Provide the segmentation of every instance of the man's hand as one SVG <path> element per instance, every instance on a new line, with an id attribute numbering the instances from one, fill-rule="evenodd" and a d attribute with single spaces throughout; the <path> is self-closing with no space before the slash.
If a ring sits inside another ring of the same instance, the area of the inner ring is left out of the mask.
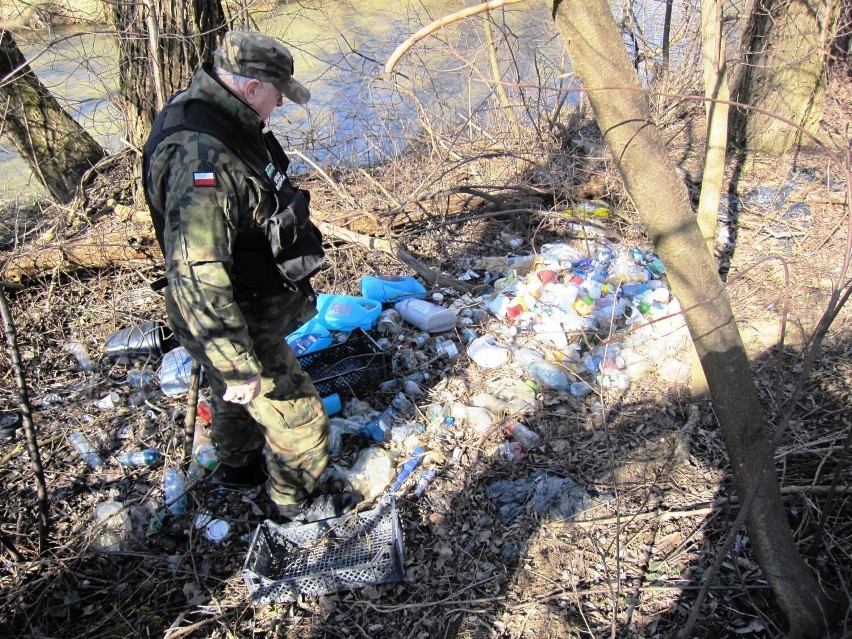
<path id="1" fill-rule="evenodd" d="M 242 384 L 236 386 L 228 385 L 223 396 L 223 400 L 239 404 L 246 404 L 259 395 L 261 388 L 261 376 L 257 375 Z"/>

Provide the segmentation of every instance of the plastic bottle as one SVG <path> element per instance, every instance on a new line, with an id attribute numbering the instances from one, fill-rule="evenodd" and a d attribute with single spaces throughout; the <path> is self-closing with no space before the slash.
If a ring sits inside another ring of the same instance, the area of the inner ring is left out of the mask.
<path id="1" fill-rule="evenodd" d="M 377 321 L 376 327 L 379 332 L 390 335 L 395 335 L 401 331 L 402 327 L 402 318 L 398 312 L 395 309 L 391 308 L 383 311 L 380 314 Z"/>
<path id="2" fill-rule="evenodd" d="M 425 453 L 424 448 L 418 447 L 411 452 L 411 458 L 403 463 L 402 467 L 395 481 L 390 488 L 391 493 L 395 492 L 410 475 L 422 460 Z"/>
<path id="3" fill-rule="evenodd" d="M 569 389 L 571 394 L 577 397 L 584 397 L 591 394 L 594 390 L 592 386 L 586 382 L 582 381 L 576 381 L 571 384 Z"/>
<path id="4" fill-rule="evenodd" d="M 95 511 L 95 523 L 102 528 L 95 540 L 95 547 L 104 552 L 119 552 L 123 543 L 132 532 L 132 523 L 123 503 L 118 501 L 106 501 L 98 505 Z"/>
<path id="5" fill-rule="evenodd" d="M 438 475 L 438 469 L 431 469 L 421 473 L 416 484 L 413 494 L 419 497 L 424 493 L 428 486 Z"/>
<path id="6" fill-rule="evenodd" d="M 154 377 L 153 373 L 150 369 L 146 368 L 141 370 L 137 369 L 129 371 L 126 378 L 126 383 L 133 388 L 147 388 L 152 384 Z"/>
<path id="7" fill-rule="evenodd" d="M 397 393 L 392 400 L 392 407 L 404 415 L 413 413 L 415 410 L 415 404 L 407 397 L 405 393 Z"/>
<path id="8" fill-rule="evenodd" d="M 91 373 L 93 369 L 92 362 L 83 344 L 79 342 L 74 341 L 66 343 L 65 350 L 73 355 L 76 359 L 81 369 L 86 373 Z"/>
<path id="9" fill-rule="evenodd" d="M 487 408 L 473 406 L 469 406 L 459 403 L 453 403 L 450 409 L 451 416 L 454 418 L 455 422 L 464 422 L 478 432 L 484 432 L 490 428 L 493 424 L 493 415 Z"/>
<path id="10" fill-rule="evenodd" d="M 452 340 L 441 340 L 436 343 L 435 348 L 438 355 L 444 356 L 451 360 L 456 358 L 458 355 L 458 348 Z"/>
<path id="11" fill-rule="evenodd" d="M 204 442 L 193 449 L 194 458 L 200 466 L 208 472 L 214 470 L 218 463 L 218 458 L 215 446 L 210 442 Z"/>
<path id="12" fill-rule="evenodd" d="M 542 361 L 540 362 L 534 362 L 526 369 L 537 383 L 546 388 L 557 390 L 566 390 L 570 385 L 570 381 L 565 371 L 558 365 L 551 362 Z"/>
<path id="13" fill-rule="evenodd" d="M 123 465 L 133 467 L 142 467 L 154 465 L 160 460 L 160 454 L 158 450 L 154 449 L 147 449 L 143 450 L 122 453 L 116 457 L 117 461 Z"/>
<path id="14" fill-rule="evenodd" d="M 361 279 L 361 293 L 363 297 L 384 303 L 400 301 L 407 298 L 413 297 L 426 298 L 426 288 L 412 276 L 385 276 L 363 275 Z"/>
<path id="15" fill-rule="evenodd" d="M 511 421 L 504 425 L 504 432 L 508 435 L 512 436 L 524 449 L 528 450 L 538 446 L 541 442 L 541 438 L 538 434 L 519 422 L 515 421 Z"/>
<path id="16" fill-rule="evenodd" d="M 467 354 L 476 364 L 484 368 L 495 368 L 505 363 L 509 358 L 510 354 L 510 350 L 503 346 L 496 344 L 494 336 L 489 335 L 483 335 L 469 344 L 467 348 Z"/>
<path id="17" fill-rule="evenodd" d="M 409 298 L 395 304 L 394 307 L 406 321 L 423 331 L 430 333 L 439 333 L 448 331 L 454 328 L 458 309 L 446 309 L 422 299 Z"/>
<path id="18" fill-rule="evenodd" d="M 523 448 L 519 442 L 514 441 L 512 442 L 505 442 L 498 445 L 489 451 L 490 456 L 501 457 L 513 462 L 522 460 L 525 455 Z"/>
<path id="19" fill-rule="evenodd" d="M 67 440 L 74 448 L 79 455 L 91 468 L 96 468 L 104 464 L 104 460 L 96 450 L 87 436 L 80 432 L 74 432 L 67 435 Z"/>
<path id="20" fill-rule="evenodd" d="M 161 391 L 168 396 L 176 396 L 188 392 L 192 363 L 192 359 L 188 352 L 181 346 L 165 354 L 162 358 L 158 374 Z"/>
<path id="21" fill-rule="evenodd" d="M 183 473 L 179 468 L 173 467 L 168 467 L 164 474 L 164 501 L 167 508 L 170 513 L 179 515 L 185 513 L 187 509 L 188 499 L 185 493 L 186 489 L 186 480 Z"/>
<path id="22" fill-rule="evenodd" d="M 366 424 L 361 431 L 362 436 L 373 441 L 387 442 L 391 440 L 392 436 L 392 429 L 396 414 L 396 408 L 390 407 L 383 412 L 380 416 Z"/>

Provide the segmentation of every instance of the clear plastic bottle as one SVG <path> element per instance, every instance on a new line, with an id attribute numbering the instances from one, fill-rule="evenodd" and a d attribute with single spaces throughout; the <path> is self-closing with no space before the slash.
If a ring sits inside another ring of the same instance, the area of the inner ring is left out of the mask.
<path id="1" fill-rule="evenodd" d="M 84 345 L 79 342 L 73 341 L 67 343 L 65 346 L 65 350 L 70 353 L 76 358 L 81 369 L 86 373 L 91 373 L 93 369 L 92 361 L 91 360 Z"/>
<path id="2" fill-rule="evenodd" d="M 584 397 L 589 395 L 595 390 L 591 385 L 584 381 L 577 381 L 572 383 L 569 390 L 571 394 L 577 397 Z"/>
<path id="3" fill-rule="evenodd" d="M 133 467 L 142 467 L 154 465 L 160 460 L 160 454 L 158 450 L 154 449 L 147 449 L 136 451 L 123 453 L 117 456 L 117 461 L 123 465 Z"/>
<path id="4" fill-rule="evenodd" d="M 431 469 L 421 473 L 416 484 L 413 494 L 418 497 L 422 495 L 433 480 L 438 476 L 438 469 Z"/>
<path id="5" fill-rule="evenodd" d="M 215 447 L 212 443 L 208 441 L 200 444 L 192 450 L 195 459 L 201 467 L 211 472 L 218 464 L 218 459 Z"/>
<path id="6" fill-rule="evenodd" d="M 126 383 L 133 388 L 140 388 L 144 389 L 149 387 L 153 384 L 154 376 L 153 372 L 150 369 L 146 368 L 144 369 L 137 369 L 129 371 L 126 378 Z"/>
<path id="7" fill-rule="evenodd" d="M 541 438 L 538 434 L 519 422 L 515 421 L 511 421 L 504 425 L 504 432 L 508 435 L 512 436 L 524 449 L 528 450 L 537 447 L 541 442 Z"/>
<path id="8" fill-rule="evenodd" d="M 543 361 L 539 362 L 534 362 L 526 369 L 536 382 L 545 387 L 556 390 L 566 390 L 570 385 L 569 379 L 565 371 L 558 365 L 550 362 Z"/>
<path id="9" fill-rule="evenodd" d="M 187 485 L 183 472 L 178 468 L 174 467 L 168 467 L 164 474 L 164 502 L 169 512 L 173 514 L 183 514 L 187 511 L 188 499 L 185 493 Z"/>
<path id="10" fill-rule="evenodd" d="M 74 432 L 67 435 L 67 439 L 81 457 L 91 468 L 96 468 L 104 464 L 104 460 L 94 447 L 86 435 L 80 432 Z"/>

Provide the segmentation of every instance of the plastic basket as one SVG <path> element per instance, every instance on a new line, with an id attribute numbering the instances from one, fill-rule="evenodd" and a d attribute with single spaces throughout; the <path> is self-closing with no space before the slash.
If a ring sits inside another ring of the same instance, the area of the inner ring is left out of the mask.
<path id="1" fill-rule="evenodd" d="M 335 393 L 348 398 L 359 388 L 370 387 L 374 388 L 387 377 L 387 355 L 366 332 L 359 328 L 352 332 L 346 342 L 300 356 L 298 360 L 303 370 L 310 375 L 316 389 L 322 398 Z"/>
<path id="2" fill-rule="evenodd" d="M 389 496 L 374 510 L 308 524 L 281 526 L 266 520 L 255 531 L 242 571 L 253 605 L 295 601 L 299 594 L 317 596 L 341 590 L 398 581 L 403 577 L 404 554 L 402 534 L 394 496 Z"/>

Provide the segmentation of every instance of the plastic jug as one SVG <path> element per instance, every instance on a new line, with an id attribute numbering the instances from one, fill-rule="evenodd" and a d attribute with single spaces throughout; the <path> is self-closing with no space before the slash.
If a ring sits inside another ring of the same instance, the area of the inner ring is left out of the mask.
<path id="1" fill-rule="evenodd" d="M 439 333 L 449 331 L 455 327 L 458 309 L 446 309 L 442 307 L 421 299 L 409 298 L 395 304 L 394 307 L 406 321 L 424 331 L 431 333 Z"/>
<path id="2" fill-rule="evenodd" d="M 426 298 L 426 288 L 412 276 L 382 276 L 364 275 L 361 279 L 361 292 L 363 297 L 384 303 L 391 302 L 397 302 L 411 297 Z"/>
<path id="3" fill-rule="evenodd" d="M 162 393 L 168 396 L 176 396 L 187 392 L 189 387 L 192 359 L 188 352 L 181 346 L 165 354 L 162 358 L 160 367 L 157 374 Z M 203 379 L 201 375 L 199 379 L 199 385 Z M 201 373 L 203 374 L 203 367 Z"/>
<path id="4" fill-rule="evenodd" d="M 330 330 L 351 331 L 360 328 L 367 331 L 372 329 L 382 309 L 382 304 L 377 301 L 361 297 L 326 294 L 318 294 L 317 299 L 317 306 L 318 314 L 315 319 Z"/>
<path id="5" fill-rule="evenodd" d="M 287 343 L 293 350 L 297 357 L 323 349 L 333 344 L 333 338 L 328 328 L 321 323 L 317 318 L 314 318 L 292 333 L 285 338 Z"/>

